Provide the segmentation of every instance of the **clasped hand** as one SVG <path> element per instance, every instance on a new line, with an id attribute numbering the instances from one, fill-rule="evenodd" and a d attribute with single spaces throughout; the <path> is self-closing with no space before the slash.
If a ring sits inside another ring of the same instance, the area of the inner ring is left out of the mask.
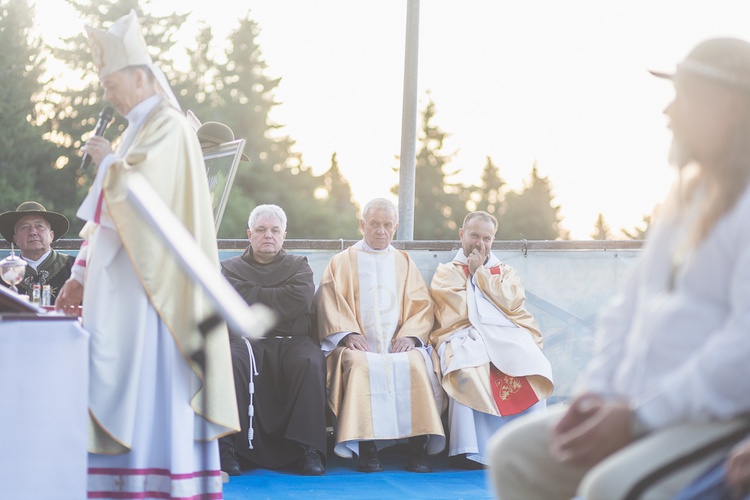
<path id="1" fill-rule="evenodd" d="M 584 394 L 574 400 L 562 418 L 553 429 L 550 444 L 550 453 L 559 462 L 582 466 L 593 466 L 605 458 L 628 445 L 632 440 L 630 429 L 632 413 L 626 401 L 614 399 L 608 400 L 593 394 Z"/>
<path id="2" fill-rule="evenodd" d="M 363 335 L 355 333 L 351 333 L 344 338 L 344 345 L 348 348 L 366 352 L 370 352 L 369 344 Z M 393 345 L 392 352 L 397 353 L 411 351 L 415 346 L 414 340 L 408 337 L 396 339 Z"/>

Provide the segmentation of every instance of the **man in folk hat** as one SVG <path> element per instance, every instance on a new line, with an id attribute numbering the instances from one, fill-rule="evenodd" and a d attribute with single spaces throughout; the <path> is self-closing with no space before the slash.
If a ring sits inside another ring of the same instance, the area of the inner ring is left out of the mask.
<path id="1" fill-rule="evenodd" d="M 49 285 L 51 293 L 51 305 L 54 303 L 60 288 L 70 276 L 74 260 L 72 256 L 58 252 L 51 248 L 51 243 L 57 240 L 68 232 L 69 222 L 66 217 L 59 213 L 47 211 L 43 205 L 33 201 L 27 201 L 18 206 L 16 210 L 0 213 L 0 233 L 9 242 L 13 242 L 20 251 L 21 256 L 27 263 L 24 279 L 17 286 L 19 292 L 31 296 L 33 285 Z"/>
<path id="2" fill-rule="evenodd" d="M 218 252 L 206 174 L 199 140 L 177 104 L 166 80 L 149 56 L 134 10 L 104 31 L 87 26 L 87 35 L 106 99 L 129 122 L 116 153 L 104 137 L 90 137 L 83 149 L 99 167 L 92 187 L 77 214 L 87 222 L 81 234 L 85 241 L 73 271 L 85 266 L 84 278 L 74 273 L 61 292 L 55 307 L 66 311 L 84 300 L 83 325 L 91 334 L 90 395 L 89 495 L 99 498 L 119 498 L 123 489 L 135 496 L 158 497 L 173 495 L 192 498 L 221 495 L 218 437 L 239 430 L 227 329 L 222 325 L 202 335 L 198 324 L 213 313 L 206 294 L 181 268 L 177 260 L 125 196 L 130 172 L 139 172 L 192 235 L 205 254 L 219 269 Z M 199 363 L 192 356 L 202 350 L 206 363 Z"/>
<path id="3" fill-rule="evenodd" d="M 567 408 L 559 407 L 546 414 L 525 416 L 503 427 L 491 441 L 491 478 L 500 499 L 674 498 L 675 493 L 750 431 L 750 336 L 750 148 L 750 42 L 722 37 L 697 44 L 673 74 L 657 73 L 673 82 L 676 96 L 664 111 L 673 135 L 671 161 L 678 170 L 678 178 L 627 284 L 600 319 L 596 352 L 580 383 L 579 394 Z"/>

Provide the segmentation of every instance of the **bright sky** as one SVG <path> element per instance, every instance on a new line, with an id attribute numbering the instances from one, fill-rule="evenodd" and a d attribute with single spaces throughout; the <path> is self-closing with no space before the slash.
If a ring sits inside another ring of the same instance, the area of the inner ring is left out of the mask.
<path id="1" fill-rule="evenodd" d="M 455 180 L 476 185 L 489 155 L 510 187 L 519 191 L 535 162 L 541 175 L 550 178 L 563 220 L 573 239 L 588 239 L 599 212 L 614 230 L 634 228 L 664 195 L 674 175 L 666 160 L 670 137 L 662 111 L 673 95 L 670 84 L 650 76 L 648 68 L 671 70 L 697 42 L 712 36 L 738 36 L 750 40 L 750 2 L 731 0 L 633 0 L 626 2 L 594 0 L 421 0 L 420 9 L 419 76 L 419 111 L 424 110 L 428 90 L 436 104 L 435 124 L 451 134 L 444 151 L 457 152 L 447 171 L 461 170 Z M 158 0 L 159 9 L 174 8 L 177 12 L 193 11 L 188 27 L 200 20 L 214 27 L 214 35 L 223 39 L 248 10 L 262 29 L 259 41 L 271 77 L 283 78 L 275 98 L 282 103 L 272 116 L 317 174 L 327 170 L 334 151 L 360 205 L 376 196 L 390 196 L 390 187 L 397 183 L 400 145 L 406 15 L 406 0 Z M 40 26 L 48 42 L 82 27 L 63 0 L 36 0 Z"/>

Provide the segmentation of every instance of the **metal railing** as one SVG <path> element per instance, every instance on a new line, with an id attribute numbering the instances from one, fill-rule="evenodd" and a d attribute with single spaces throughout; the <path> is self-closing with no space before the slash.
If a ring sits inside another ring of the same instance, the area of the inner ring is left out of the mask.
<path id="1" fill-rule="evenodd" d="M 569 399 L 572 394 L 577 378 L 593 354 L 597 318 L 601 309 L 622 286 L 644 242 L 635 240 L 591 241 L 521 241 L 495 241 L 493 251 L 500 260 L 514 267 L 520 276 L 525 288 L 528 309 L 535 317 L 544 336 L 544 351 L 552 364 L 556 388 L 550 402 Z M 457 241 L 394 241 L 394 247 L 409 252 L 428 285 L 438 264 L 451 261 L 461 244 Z M 306 256 L 318 283 L 331 256 L 352 245 L 359 240 L 286 240 L 284 246 L 289 252 Z M 219 240 L 219 256 L 221 260 L 241 254 L 248 245 L 248 240 Z M 60 240 L 54 244 L 55 249 L 74 254 L 81 245 L 81 240 Z M 0 256 L 8 255 L 10 245 L 3 241 L 0 245 Z"/>

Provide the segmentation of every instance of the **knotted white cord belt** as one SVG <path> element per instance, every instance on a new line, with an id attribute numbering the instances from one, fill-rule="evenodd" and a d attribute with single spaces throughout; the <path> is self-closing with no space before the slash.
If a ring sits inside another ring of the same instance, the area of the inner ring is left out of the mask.
<path id="1" fill-rule="evenodd" d="M 254 376 L 258 375 L 252 347 L 248 339 L 243 337 L 243 339 L 247 346 L 249 357 L 249 378 L 248 391 L 249 395 L 248 414 L 249 419 L 248 430 L 248 439 L 249 449 L 253 449 L 252 442 L 254 434 L 253 424 L 254 408 L 253 404 L 254 388 Z"/>

